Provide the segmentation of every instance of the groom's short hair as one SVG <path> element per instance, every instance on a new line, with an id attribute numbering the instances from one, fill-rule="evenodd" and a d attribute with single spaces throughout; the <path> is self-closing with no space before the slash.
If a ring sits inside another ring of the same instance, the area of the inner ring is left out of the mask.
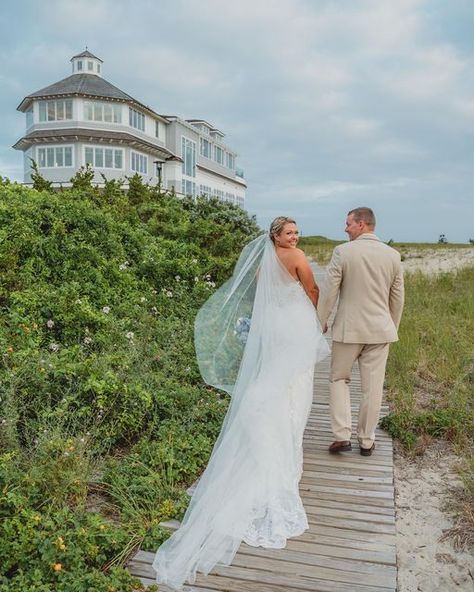
<path id="1" fill-rule="evenodd" d="M 362 221 L 366 223 L 366 225 L 371 227 L 375 227 L 376 223 L 376 219 L 374 213 L 372 209 L 367 207 L 358 207 L 348 212 L 348 215 L 353 215 L 354 221 L 358 222 Z"/>

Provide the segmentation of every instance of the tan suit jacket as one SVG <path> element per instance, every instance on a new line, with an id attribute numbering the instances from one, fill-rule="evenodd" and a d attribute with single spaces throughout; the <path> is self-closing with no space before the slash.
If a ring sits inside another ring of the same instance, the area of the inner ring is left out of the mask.
<path id="1" fill-rule="evenodd" d="M 397 331 L 401 317 L 404 300 L 404 290 L 400 256 L 398 252 L 384 243 L 374 233 L 364 233 L 354 240 L 335 247 L 330 263 L 327 268 L 325 289 L 318 308 L 319 317 L 323 326 L 326 324 L 339 296 L 339 301 L 332 329 L 332 337 L 334 341 L 346 343 L 374 344 L 394 342 L 398 340 Z"/>

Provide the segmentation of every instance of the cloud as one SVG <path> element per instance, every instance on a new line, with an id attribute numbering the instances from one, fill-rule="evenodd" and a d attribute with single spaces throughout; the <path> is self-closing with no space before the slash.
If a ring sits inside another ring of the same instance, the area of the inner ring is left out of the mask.
<path id="1" fill-rule="evenodd" d="M 380 219 L 388 221 L 387 233 L 398 234 L 400 224 L 407 234 L 419 235 L 418 219 L 431 226 L 426 235 L 436 232 L 436 209 L 449 202 L 452 209 L 443 212 L 443 223 L 452 236 L 464 237 L 474 210 L 467 196 L 471 196 L 474 113 L 473 43 L 469 25 L 474 19 L 474 11 L 465 5 L 434 3 L 430 0 L 354 0 L 345 3 L 331 0 L 242 0 L 237 3 L 224 3 L 219 0 L 120 0 L 49 0 L 47 5 L 27 0 L 9 6 L 5 37 L 0 42 L 0 58 L 3 62 L 1 107 L 6 123 L 2 126 L 3 168 L 19 170 L 20 154 L 8 149 L 22 133 L 23 117 L 14 110 L 24 95 L 70 74 L 69 58 L 87 46 L 104 60 L 104 77 L 158 112 L 207 119 L 226 133 L 226 140 L 241 155 L 238 164 L 246 170 L 249 206 L 262 222 L 275 212 L 295 210 L 304 220 L 305 232 L 319 229 L 319 220 L 324 220 L 326 234 L 339 232 L 346 208 L 368 201 L 383 209 Z M 400 204 L 412 204 L 413 214 L 406 221 L 397 210 Z"/>

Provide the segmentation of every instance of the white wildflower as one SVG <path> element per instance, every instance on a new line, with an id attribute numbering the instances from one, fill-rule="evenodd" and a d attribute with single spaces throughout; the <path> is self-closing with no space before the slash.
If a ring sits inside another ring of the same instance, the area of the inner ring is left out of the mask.
<path id="1" fill-rule="evenodd" d="M 102 312 L 105 314 L 109 314 L 111 309 L 109 306 L 105 306 L 102 308 Z"/>
<path id="2" fill-rule="evenodd" d="M 147 301 L 146 297 L 141 297 L 140 302 L 144 303 L 145 302 Z"/>
<path id="3" fill-rule="evenodd" d="M 181 276 L 180 275 L 176 275 L 175 278 L 175 279 L 178 283 L 181 279 Z"/>
<path id="4" fill-rule="evenodd" d="M 88 336 L 84 337 L 83 343 L 86 345 L 88 345 L 92 342 L 92 338 Z"/>
<path id="5" fill-rule="evenodd" d="M 197 259 L 193 258 L 192 261 L 193 264 L 197 264 L 198 260 L 197 262 Z"/>
<path id="6" fill-rule="evenodd" d="M 166 291 L 166 295 L 168 298 L 172 298 L 173 296 L 173 292 L 169 291 Z"/>
<path id="7" fill-rule="evenodd" d="M 52 352 L 57 352 L 59 349 L 59 344 L 55 343 L 51 343 L 49 347 Z"/>
<path id="8" fill-rule="evenodd" d="M 126 333 L 126 338 L 130 340 L 133 340 L 134 336 L 134 332 L 130 331 Z"/>
<path id="9" fill-rule="evenodd" d="M 151 310 L 153 314 L 156 314 L 154 315 L 158 314 L 158 310 L 157 307 L 153 306 Z"/>
<path id="10" fill-rule="evenodd" d="M 55 322 L 51 319 L 49 319 L 46 324 L 49 329 L 53 328 L 55 324 Z"/>
<path id="11" fill-rule="evenodd" d="M 123 262 L 125 263 L 120 264 L 119 269 L 120 271 L 124 271 L 127 270 L 128 266 L 129 266 L 129 262 L 127 261 Z"/>
<path id="12" fill-rule="evenodd" d="M 199 279 L 196 275 L 194 278 L 194 282 L 196 283 L 200 280 Z"/>

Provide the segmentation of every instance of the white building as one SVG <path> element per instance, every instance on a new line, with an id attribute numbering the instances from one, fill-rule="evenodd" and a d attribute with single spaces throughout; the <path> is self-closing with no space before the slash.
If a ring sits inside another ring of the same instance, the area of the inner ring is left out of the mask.
<path id="1" fill-rule="evenodd" d="M 72 58 L 72 75 L 25 97 L 17 108 L 26 114 L 26 133 L 13 147 L 24 152 L 24 182 L 31 183 L 31 158 L 36 162 L 42 175 L 55 184 L 67 185 L 70 179 L 80 167 L 90 163 L 96 172 L 94 181 L 100 184 L 102 180 L 101 173 L 109 179 L 118 179 L 138 173 L 152 184 L 158 183 L 161 170 L 161 187 L 175 190 L 177 194 L 213 195 L 244 207 L 246 186 L 242 172 L 235 167 L 236 153 L 223 142 L 224 134 L 203 120 L 183 120 L 175 116 L 162 116 L 102 78 L 103 61 L 86 50 Z"/>

